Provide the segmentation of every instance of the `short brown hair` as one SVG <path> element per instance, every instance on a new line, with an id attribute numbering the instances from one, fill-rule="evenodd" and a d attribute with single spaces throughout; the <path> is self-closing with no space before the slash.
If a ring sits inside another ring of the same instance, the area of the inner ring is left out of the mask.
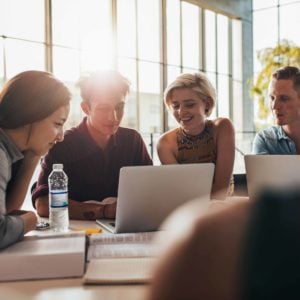
<path id="1" fill-rule="evenodd" d="M 296 90 L 299 95 L 300 93 L 300 72 L 299 68 L 291 66 L 286 66 L 276 70 L 272 75 L 272 78 L 278 80 L 292 80 L 294 89 Z"/>

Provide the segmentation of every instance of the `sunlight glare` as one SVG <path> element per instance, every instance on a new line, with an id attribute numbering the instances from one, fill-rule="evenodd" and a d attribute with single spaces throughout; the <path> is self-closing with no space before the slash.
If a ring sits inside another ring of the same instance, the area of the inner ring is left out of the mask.
<path id="1" fill-rule="evenodd" d="M 99 31 L 95 30 L 90 32 L 82 39 L 82 55 L 81 59 L 82 65 L 82 71 L 92 71 L 99 70 L 112 69 L 113 67 L 114 50 L 112 37 L 111 33 L 106 30 Z M 100 34 L 101 39 L 97 38 Z"/>

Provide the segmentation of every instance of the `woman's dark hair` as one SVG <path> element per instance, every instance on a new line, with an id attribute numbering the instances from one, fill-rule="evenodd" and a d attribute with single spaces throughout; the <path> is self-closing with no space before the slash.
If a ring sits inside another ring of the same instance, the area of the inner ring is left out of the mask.
<path id="1" fill-rule="evenodd" d="M 4 86 L 0 94 L 0 128 L 13 129 L 42 120 L 50 115 L 60 107 L 68 104 L 71 98 L 71 94 L 67 87 L 59 80 L 54 77 L 51 73 L 40 71 L 27 71 L 20 73 L 8 81 Z"/>

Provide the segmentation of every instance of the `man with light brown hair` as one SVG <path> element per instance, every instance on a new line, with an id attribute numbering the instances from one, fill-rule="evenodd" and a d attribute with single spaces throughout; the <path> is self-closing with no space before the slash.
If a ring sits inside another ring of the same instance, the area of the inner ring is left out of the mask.
<path id="1" fill-rule="evenodd" d="M 48 216 L 48 184 L 47 180 L 53 163 L 62 163 L 69 180 L 69 212 L 70 218 L 77 219 L 115 218 L 115 214 L 119 175 L 120 168 L 125 166 L 146 165 L 153 164 L 140 133 L 132 129 L 120 127 L 124 112 L 125 100 L 129 90 L 129 81 L 116 71 L 106 71 L 91 74 L 80 79 L 78 83 L 81 92 L 82 100 L 81 107 L 86 116 L 78 126 L 66 131 L 64 141 L 54 146 L 42 162 L 42 169 L 37 184 L 32 194 L 32 200 L 40 216 Z"/>

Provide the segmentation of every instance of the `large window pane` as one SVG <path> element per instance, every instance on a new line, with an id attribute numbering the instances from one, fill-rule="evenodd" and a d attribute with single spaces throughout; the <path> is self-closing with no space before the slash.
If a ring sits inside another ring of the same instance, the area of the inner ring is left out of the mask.
<path id="1" fill-rule="evenodd" d="M 122 126 L 123 126 L 136 129 L 139 130 L 138 113 L 137 94 L 136 92 L 132 91 L 129 95 L 126 101 L 124 117 L 122 121 Z"/>
<path id="2" fill-rule="evenodd" d="M 159 16 L 159 0 L 137 0 L 138 16 L 138 54 L 140 59 L 156 62 L 160 61 L 160 39 L 159 23 L 160 25 Z"/>
<path id="3" fill-rule="evenodd" d="M 217 49 L 218 67 L 218 73 L 227 74 L 229 73 L 229 48 L 228 27 L 228 18 L 222 15 L 218 14 L 217 19 L 217 45 L 218 51 Z"/>
<path id="4" fill-rule="evenodd" d="M 182 55 L 183 59 L 183 66 L 186 67 L 197 69 L 199 68 L 199 57 L 200 53 L 199 44 L 199 7 L 182 1 L 182 47 L 183 51 Z"/>
<path id="5" fill-rule="evenodd" d="M 279 4 L 285 4 L 299 2 L 298 0 L 279 0 Z"/>
<path id="6" fill-rule="evenodd" d="M 226 75 L 219 74 L 218 77 L 218 106 L 218 116 L 226 117 L 230 117 L 230 113 L 229 108 L 230 110 L 229 95 L 229 77 Z"/>
<path id="7" fill-rule="evenodd" d="M 113 45 L 112 22 L 110 0 L 89 0 L 88 5 L 86 1 L 81 0 L 80 5 L 80 49 L 82 50 L 81 65 L 82 70 L 88 70 L 111 69 L 113 66 L 113 59 L 114 54 Z"/>
<path id="8" fill-rule="evenodd" d="M 153 63 L 141 62 L 139 65 L 139 92 L 140 90 L 139 99 L 139 125 L 140 131 L 145 132 L 155 132 L 159 131 L 161 127 L 160 116 L 161 103 L 160 86 L 160 65 Z"/>
<path id="9" fill-rule="evenodd" d="M 80 75 L 79 60 L 79 55 L 78 51 L 58 47 L 54 47 L 53 50 L 53 73 L 59 78 L 64 81 L 69 81 L 74 82 L 78 80 Z"/>
<path id="10" fill-rule="evenodd" d="M 145 93 L 154 93 L 159 94 L 160 92 L 160 65 L 155 63 L 141 62 L 139 64 L 139 91 Z"/>
<path id="11" fill-rule="evenodd" d="M 10 37 L 15 37 L 37 41 L 44 41 L 44 28 L 45 24 L 44 11 L 44 1 L 38 0 L 28 0 L 24 1 L 20 0 L 12 0 L 6 1 L 2 0 L 0 3 L 0 16 L 1 20 L 0 23 L 0 27 L 4 26 L 0 30 L 0 34 L 4 34 Z"/>
<path id="12" fill-rule="evenodd" d="M 167 63 L 170 65 L 179 65 L 181 64 L 180 57 L 180 4 L 179 0 L 167 0 Z"/>
<path id="13" fill-rule="evenodd" d="M 140 121 L 139 128 L 140 132 L 144 133 L 149 132 L 160 132 L 161 128 L 160 119 L 160 112 L 161 102 L 160 104 L 161 99 L 160 95 L 149 93 L 140 93 L 139 97 L 140 97 L 139 113 Z"/>
<path id="14" fill-rule="evenodd" d="M 253 49 L 255 49 L 254 58 L 254 71 L 256 72 L 260 70 L 260 66 L 257 60 L 256 56 L 258 51 L 265 48 L 270 47 L 275 47 L 278 41 L 278 27 L 277 8 L 270 9 L 259 11 L 253 13 Z M 267 21 L 267 27 L 266 24 L 266 19 Z M 269 29 L 272 28 L 272 30 Z"/>
<path id="15" fill-rule="evenodd" d="M 80 44 L 80 21 L 79 17 L 80 11 L 80 4 L 79 0 L 63 0 L 65 1 L 57 0 L 52 0 L 52 29 L 53 43 L 56 45 L 60 45 L 78 48 Z"/>
<path id="16" fill-rule="evenodd" d="M 233 113 L 233 120 L 236 130 L 239 131 L 243 124 L 243 118 L 242 120 L 243 112 L 243 107 L 242 103 L 243 95 L 243 85 L 241 81 L 239 81 L 233 80 L 233 101 L 232 105 Z"/>
<path id="17" fill-rule="evenodd" d="M 216 73 L 214 72 L 207 72 L 209 71 L 205 72 L 205 73 L 207 77 L 210 81 L 215 89 L 216 89 Z M 214 108 L 210 117 L 211 118 L 213 119 L 214 118 L 218 115 L 218 103 L 216 103 L 215 108 Z"/>
<path id="18" fill-rule="evenodd" d="M 233 66 L 232 67 L 233 73 L 232 75 L 233 79 L 240 80 L 241 82 L 242 78 L 242 28 L 242 24 L 240 20 L 232 20 L 232 62 Z"/>
<path id="19" fill-rule="evenodd" d="M 129 80 L 130 80 L 131 85 L 130 86 L 130 92 L 127 101 L 126 100 L 124 119 L 123 117 L 122 125 L 128 127 L 138 129 L 139 126 L 138 121 L 138 116 L 137 93 L 137 79 L 136 64 L 136 60 L 134 59 L 130 59 L 122 58 L 118 60 L 118 71 Z"/>
<path id="20" fill-rule="evenodd" d="M 117 0 L 117 40 L 118 54 L 121 56 L 132 57 L 136 57 L 136 23 L 135 4 L 135 0 Z"/>
<path id="21" fill-rule="evenodd" d="M 6 16 L 5 18 L 6 13 L 5 8 L 5 2 L 6 4 L 7 0 L 0 0 L 0 35 L 4 35 L 5 33 L 5 22 Z"/>
<path id="22" fill-rule="evenodd" d="M 176 67 L 170 66 L 167 68 L 168 84 L 169 84 L 175 80 L 177 76 L 179 76 L 181 72 L 180 67 Z M 167 112 L 168 112 L 167 116 L 168 128 L 169 129 L 173 128 L 178 127 L 178 123 L 177 122 L 173 116 L 171 111 L 167 108 Z M 162 100 L 163 102 L 163 99 Z"/>
<path id="23" fill-rule="evenodd" d="M 300 40 L 299 29 L 300 23 L 299 16 L 300 6 L 300 2 L 294 4 L 283 6 L 280 7 L 280 38 L 289 40 L 299 45 L 300 45 Z"/>
<path id="24" fill-rule="evenodd" d="M 0 80 L 2 80 L 4 76 L 4 65 L 3 48 L 4 44 L 3 42 L 3 38 L 0 38 Z"/>
<path id="25" fill-rule="evenodd" d="M 209 72 L 215 72 L 216 70 L 216 55 L 217 57 L 216 50 L 216 23 L 215 19 L 216 14 L 208 10 L 205 10 L 205 43 L 206 47 L 205 52 L 205 58 L 206 70 Z"/>
<path id="26" fill-rule="evenodd" d="M 180 67 L 172 66 L 168 66 L 167 71 L 167 85 L 169 84 L 173 81 L 174 81 L 177 76 L 181 73 L 181 71 Z"/>
<path id="27" fill-rule="evenodd" d="M 130 86 L 130 90 L 135 91 L 137 91 L 137 75 L 136 60 L 134 59 L 120 58 L 118 61 L 118 69 L 120 73 L 128 79 L 129 79 L 131 84 Z"/>
<path id="28" fill-rule="evenodd" d="M 277 1 L 279 0 L 253 0 L 253 8 L 254 10 L 264 8 L 277 6 Z"/>
<path id="29" fill-rule="evenodd" d="M 44 45 L 39 44 L 9 39 L 6 39 L 5 42 L 6 63 L 7 77 L 10 78 L 20 72 L 31 69 L 40 70 L 45 70 L 44 62 L 45 62 L 44 52 L 45 54 Z"/>

